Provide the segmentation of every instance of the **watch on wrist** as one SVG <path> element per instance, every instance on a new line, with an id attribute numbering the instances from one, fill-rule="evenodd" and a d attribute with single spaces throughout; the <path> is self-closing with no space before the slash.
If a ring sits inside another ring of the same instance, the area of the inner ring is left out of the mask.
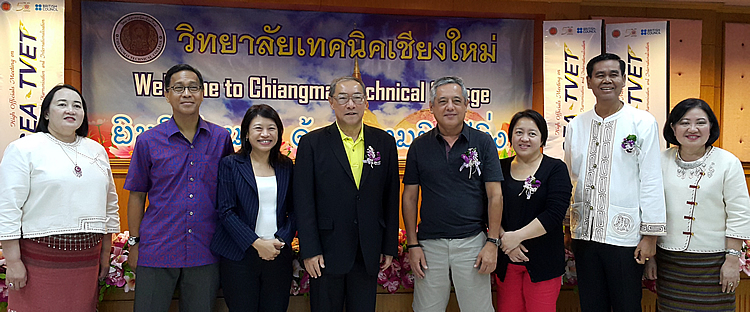
<path id="1" fill-rule="evenodd" d="M 725 252 L 726 254 L 738 257 L 739 259 L 742 255 L 742 252 L 738 250 L 734 249 L 727 249 Z"/>
<path id="2" fill-rule="evenodd" d="M 502 242 L 498 238 L 494 238 L 488 237 L 486 240 L 486 242 L 490 242 L 496 245 L 498 248 L 502 246 Z"/>
<path id="3" fill-rule="evenodd" d="M 420 244 L 413 244 L 411 245 L 407 245 L 407 250 L 413 248 L 421 248 L 424 246 Z"/>
<path id="4" fill-rule="evenodd" d="M 128 245 L 133 246 L 140 242 L 140 237 L 136 236 L 130 236 L 127 241 Z"/>

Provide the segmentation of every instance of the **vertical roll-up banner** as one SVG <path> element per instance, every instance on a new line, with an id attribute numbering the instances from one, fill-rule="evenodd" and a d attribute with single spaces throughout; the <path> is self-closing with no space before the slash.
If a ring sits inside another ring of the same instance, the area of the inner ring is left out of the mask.
<path id="1" fill-rule="evenodd" d="M 656 118 L 661 132 L 666 121 L 669 104 L 669 85 L 668 76 L 669 72 L 668 21 L 606 24 L 606 47 L 607 52 L 619 55 L 626 63 L 626 82 L 620 97 L 623 102 L 634 107 L 648 111 Z M 659 144 L 662 149 L 666 149 L 666 142 L 662 137 Z"/>
<path id="2" fill-rule="evenodd" d="M 4 34 L 0 40 L 0 107 L 0 151 L 4 151 L 9 143 L 34 131 L 39 115 L 42 101 L 48 90 L 64 81 L 64 12 L 65 4 L 64 0 L 46 0 L 42 3 L 23 1 L 10 1 L 0 0 L 0 33 Z"/>
<path id="3" fill-rule="evenodd" d="M 544 116 L 547 122 L 549 135 L 544 150 L 545 155 L 562 159 L 564 155 L 563 147 L 565 128 L 569 121 L 578 114 L 593 108 L 595 101 L 593 93 L 586 86 L 586 65 L 589 60 L 602 53 L 602 34 L 603 24 L 602 20 L 569 20 L 567 21 L 545 21 L 543 26 L 544 30 Z"/>

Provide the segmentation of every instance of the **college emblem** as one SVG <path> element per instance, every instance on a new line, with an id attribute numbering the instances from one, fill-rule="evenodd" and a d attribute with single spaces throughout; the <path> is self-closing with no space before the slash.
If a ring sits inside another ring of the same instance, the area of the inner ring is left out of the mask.
<path id="1" fill-rule="evenodd" d="M 549 33 L 552 35 L 556 35 L 558 33 L 558 29 L 555 27 L 553 27 L 549 29 Z"/>
<path id="2" fill-rule="evenodd" d="M 612 37 L 615 38 L 619 38 L 621 34 L 620 30 L 618 29 L 616 29 L 612 31 Z"/>
<path id="3" fill-rule="evenodd" d="M 4 3 L 3 1 L 1 5 L 2 11 L 10 11 L 11 7 L 11 4 L 9 2 L 5 1 Z"/>
<path id="4" fill-rule="evenodd" d="M 165 49 L 166 38 L 164 29 L 160 22 L 152 16 L 144 13 L 134 12 L 121 17 L 115 24 L 112 33 L 113 46 L 120 56 L 131 63 L 140 64 L 146 64 L 155 60 L 162 54 Z"/>

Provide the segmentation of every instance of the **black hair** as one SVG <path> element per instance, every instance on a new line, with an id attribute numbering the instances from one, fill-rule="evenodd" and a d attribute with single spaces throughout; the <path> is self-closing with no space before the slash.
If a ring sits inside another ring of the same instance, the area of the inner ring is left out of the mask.
<path id="1" fill-rule="evenodd" d="M 534 121 L 540 132 L 541 138 L 541 146 L 545 146 L 548 136 L 548 130 L 546 121 L 542 115 L 532 109 L 528 109 L 523 111 L 517 112 L 512 118 L 509 125 L 509 132 L 508 136 L 511 137 L 515 126 L 521 118 L 528 118 Z"/>
<path id="2" fill-rule="evenodd" d="M 619 62 L 620 68 L 620 72 L 621 76 L 625 76 L 625 63 L 618 55 L 610 53 L 604 53 L 597 56 L 590 60 L 587 64 L 587 77 L 591 79 L 593 72 L 593 68 L 595 64 L 602 61 L 611 60 L 615 60 Z"/>
<path id="3" fill-rule="evenodd" d="M 712 145 L 719 138 L 720 132 L 720 127 L 717 119 L 714 113 L 708 104 L 701 99 L 693 98 L 688 98 L 680 102 L 671 110 L 663 129 L 663 136 L 668 143 L 680 146 L 680 144 L 675 136 L 673 126 L 681 120 L 688 111 L 694 108 L 700 108 L 706 113 L 711 127 L 709 137 L 705 145 L 707 147 Z"/>
<path id="4" fill-rule="evenodd" d="M 186 70 L 195 73 L 198 78 L 201 89 L 204 83 L 203 78 L 200 72 L 195 68 L 190 65 L 186 64 L 178 64 L 171 67 L 167 72 L 165 76 L 164 87 L 164 93 L 168 92 L 168 88 L 170 87 L 171 81 L 172 76 L 176 73 Z"/>
<path id="5" fill-rule="evenodd" d="M 45 118 L 48 113 L 53 98 L 56 92 L 64 88 L 72 90 L 80 96 L 84 114 L 81 126 L 75 131 L 76 135 L 83 137 L 88 137 L 88 114 L 86 102 L 79 90 L 68 84 L 62 84 L 54 87 L 48 92 L 43 100 L 39 117 L 35 130 L 37 132 L 49 133 L 49 120 Z"/>
<path id="6" fill-rule="evenodd" d="M 241 123 L 240 140 L 241 138 L 241 147 L 237 154 L 248 157 L 252 151 L 252 147 L 247 138 L 251 121 L 258 116 L 273 120 L 276 125 L 278 135 L 277 142 L 271 150 L 269 156 L 269 165 L 274 168 L 277 168 L 277 165 L 291 161 L 287 156 L 282 154 L 280 150 L 282 142 L 283 133 L 284 129 L 282 121 L 278 113 L 270 106 L 266 104 L 258 104 L 250 107 L 246 112 Z"/>

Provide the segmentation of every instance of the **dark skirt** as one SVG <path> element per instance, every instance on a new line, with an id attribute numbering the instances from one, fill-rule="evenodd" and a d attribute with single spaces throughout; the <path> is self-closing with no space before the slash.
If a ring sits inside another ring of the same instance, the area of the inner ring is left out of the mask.
<path id="1" fill-rule="evenodd" d="M 656 255 L 657 267 L 657 277 L 656 285 L 658 297 L 657 301 L 658 311 L 735 311 L 735 293 L 722 293 L 720 283 L 720 271 L 725 259 L 725 253 L 697 253 L 669 251 L 659 248 Z"/>
<path id="2" fill-rule="evenodd" d="M 66 250 L 51 248 L 28 239 L 20 239 L 21 258 L 26 268 L 27 274 L 27 283 L 25 287 L 15 291 L 9 291 L 8 304 L 8 311 L 30 312 L 39 311 L 72 311 L 91 312 L 95 311 L 98 297 L 98 283 L 99 261 L 101 250 L 101 242 L 92 248 L 81 250 Z"/>

